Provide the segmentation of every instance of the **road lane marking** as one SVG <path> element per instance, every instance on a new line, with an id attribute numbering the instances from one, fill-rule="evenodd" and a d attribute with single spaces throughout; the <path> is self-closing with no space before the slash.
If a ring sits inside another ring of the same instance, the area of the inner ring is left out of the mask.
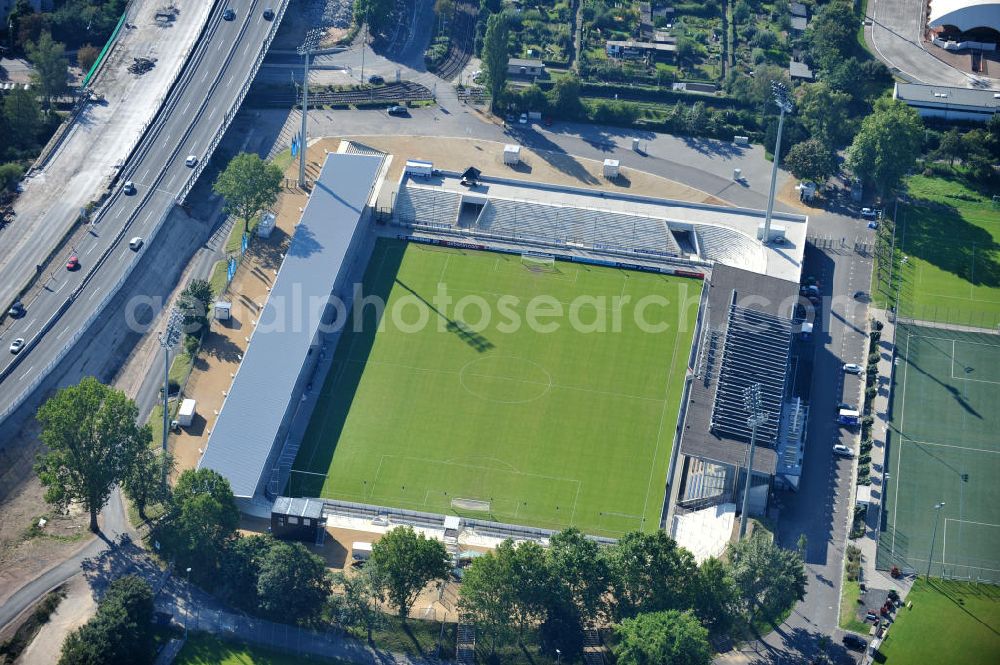
<path id="1" fill-rule="evenodd" d="M 63 329 L 56 338 L 58 340 L 62 338 L 70 329 L 69 327 L 64 327 Z"/>
<path id="2" fill-rule="evenodd" d="M 21 375 L 20 379 L 22 380 L 31 373 L 31 372 L 34 368 L 33 364 Z"/>
<path id="3" fill-rule="evenodd" d="M 120 255 L 119 257 L 119 261 L 124 261 L 129 250 L 128 249 L 124 249 Z"/>
<path id="4" fill-rule="evenodd" d="M 221 49 L 223 45 L 223 41 L 221 39 L 217 47 L 217 51 Z"/>
<path id="5" fill-rule="evenodd" d="M 91 292 L 90 296 L 87 299 L 88 302 L 94 298 L 99 292 L 95 287 Z"/>
<path id="6" fill-rule="evenodd" d="M 190 106 L 191 102 L 189 101 L 185 106 L 182 112 L 182 114 L 186 113 L 188 110 Z"/>
<path id="7" fill-rule="evenodd" d="M 33 318 L 25 325 L 24 330 L 26 331 L 31 328 L 37 319 Z"/>
<path id="8" fill-rule="evenodd" d="M 234 75 L 230 77 L 226 85 L 227 88 L 231 87 L 232 83 L 233 83 Z"/>

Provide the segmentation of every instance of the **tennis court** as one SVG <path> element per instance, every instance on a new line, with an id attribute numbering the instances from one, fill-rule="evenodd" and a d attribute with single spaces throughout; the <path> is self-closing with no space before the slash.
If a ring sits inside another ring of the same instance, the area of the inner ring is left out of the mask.
<path id="1" fill-rule="evenodd" d="M 897 358 L 893 381 L 892 429 L 886 464 L 890 477 L 885 488 L 883 524 L 878 553 L 878 568 L 898 567 L 925 573 L 931 558 L 931 575 L 963 579 L 1000 581 L 1000 447 L 1000 336 L 902 324 L 896 327 Z"/>

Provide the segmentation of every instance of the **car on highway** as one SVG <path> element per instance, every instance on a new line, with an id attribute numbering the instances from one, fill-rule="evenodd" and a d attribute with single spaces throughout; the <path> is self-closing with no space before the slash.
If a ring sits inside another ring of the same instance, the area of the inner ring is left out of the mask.
<path id="1" fill-rule="evenodd" d="M 868 642 L 864 639 L 851 633 L 846 633 L 842 639 L 843 644 L 849 649 L 862 652 L 867 648 Z"/>
<path id="2" fill-rule="evenodd" d="M 80 263 L 78 257 L 75 255 L 71 255 L 66 264 L 66 269 L 70 271 L 74 271 L 80 269 Z"/>
<path id="3" fill-rule="evenodd" d="M 16 300 L 11 306 L 8 310 L 8 315 L 13 318 L 19 318 L 23 316 L 27 312 L 23 304 L 20 300 Z"/>
<path id="4" fill-rule="evenodd" d="M 865 370 L 861 365 L 853 363 L 845 363 L 842 368 L 844 372 L 852 374 L 859 375 Z"/>
<path id="5" fill-rule="evenodd" d="M 270 8 L 268 8 L 263 11 L 263 18 L 268 21 L 272 21 L 275 16 L 274 11 Z"/>
<path id="6" fill-rule="evenodd" d="M 368 83 L 374 85 L 381 85 L 385 83 L 384 77 L 378 74 L 374 74 L 368 77 Z"/>
<path id="7" fill-rule="evenodd" d="M 136 237 L 132 238 L 129 242 L 129 248 L 134 251 L 137 251 L 143 246 L 144 240 L 142 237 Z"/>
<path id="8" fill-rule="evenodd" d="M 844 457 L 853 457 L 854 455 L 853 450 L 847 446 L 840 444 L 835 444 L 833 447 L 833 451 L 836 455 Z"/>
<path id="9" fill-rule="evenodd" d="M 189 167 L 193 167 L 197 165 L 198 161 L 198 157 L 195 155 L 189 155 L 186 159 L 185 164 Z"/>
<path id="10" fill-rule="evenodd" d="M 225 10 L 223 14 L 223 18 L 228 21 L 231 21 L 235 19 L 236 15 L 235 11 L 230 7 Z"/>
<path id="11" fill-rule="evenodd" d="M 136 188 L 133 181 L 127 181 L 123 187 L 123 193 L 126 195 L 134 195 L 136 192 Z"/>
<path id="12" fill-rule="evenodd" d="M 387 108 L 387 114 L 391 116 L 406 117 L 408 114 L 407 108 L 399 105 L 394 105 Z"/>
<path id="13" fill-rule="evenodd" d="M 10 352 L 16 355 L 22 350 L 25 345 L 25 338 L 17 338 L 12 341 L 9 347 Z"/>

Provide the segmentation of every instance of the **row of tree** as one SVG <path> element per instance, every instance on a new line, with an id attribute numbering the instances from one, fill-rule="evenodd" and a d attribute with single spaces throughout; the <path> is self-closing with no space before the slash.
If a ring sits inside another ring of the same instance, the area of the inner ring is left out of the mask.
<path id="1" fill-rule="evenodd" d="M 113 580 L 100 602 L 96 613 L 87 623 L 69 634 L 63 644 L 59 665 L 133 665 L 152 662 L 154 654 L 153 616 L 154 608 L 153 593 L 148 583 L 139 576 L 129 575 Z"/>
<path id="2" fill-rule="evenodd" d="M 50 11 L 35 11 L 27 0 L 18 0 L 8 16 L 1 16 L 0 30 L 4 31 L 6 40 L 16 48 L 23 48 L 30 42 L 37 41 L 42 33 L 50 33 L 57 39 L 67 44 L 73 49 L 106 42 L 124 11 L 127 0 L 53 0 L 49 3 Z"/>

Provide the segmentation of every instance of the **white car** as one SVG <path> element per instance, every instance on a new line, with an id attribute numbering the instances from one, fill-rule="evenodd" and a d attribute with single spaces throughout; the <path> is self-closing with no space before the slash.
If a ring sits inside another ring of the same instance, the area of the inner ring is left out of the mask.
<path id="1" fill-rule="evenodd" d="M 521 124 L 527 124 L 528 122 L 528 117 L 527 113 L 523 113 L 520 115 L 519 122 Z"/>
<path id="2" fill-rule="evenodd" d="M 134 251 L 138 251 L 142 246 L 144 241 L 142 237 L 133 237 L 129 242 L 130 249 Z"/>
<path id="3" fill-rule="evenodd" d="M 195 155 L 189 155 L 185 160 L 186 166 L 190 167 L 194 167 L 198 162 L 198 157 Z"/>
<path id="4" fill-rule="evenodd" d="M 853 457 L 854 453 L 852 449 L 847 446 L 841 444 L 837 444 L 833 446 L 833 451 L 836 455 L 844 457 Z"/>
<path id="5" fill-rule="evenodd" d="M 877 217 L 877 210 L 872 208 L 865 207 L 861 209 L 861 216 L 865 218 L 873 219 Z"/>
<path id="6" fill-rule="evenodd" d="M 25 345 L 25 338 L 17 338 L 10 343 L 9 349 L 12 354 L 18 354 L 22 350 Z"/>
<path id="7" fill-rule="evenodd" d="M 842 368 L 845 373 L 860 375 L 864 370 L 863 366 L 853 363 L 844 364 Z"/>

